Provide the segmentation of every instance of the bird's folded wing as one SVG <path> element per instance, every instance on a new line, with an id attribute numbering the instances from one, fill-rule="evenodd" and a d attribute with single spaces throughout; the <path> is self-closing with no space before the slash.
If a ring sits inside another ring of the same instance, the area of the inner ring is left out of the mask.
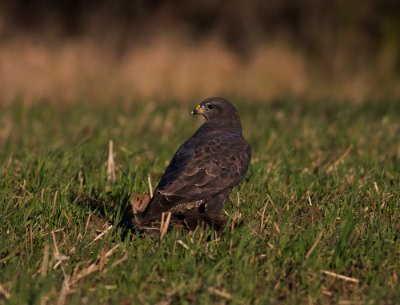
<path id="1" fill-rule="evenodd" d="M 171 162 L 163 176 L 157 188 L 156 192 L 166 197 L 173 197 L 175 202 L 179 198 L 183 201 L 190 201 L 195 200 L 216 194 L 225 189 L 230 188 L 238 184 L 245 174 L 250 158 L 250 153 L 248 145 L 243 139 L 238 139 L 234 141 L 223 141 L 216 139 L 194 149 L 194 151 L 186 152 L 183 146 Z"/>

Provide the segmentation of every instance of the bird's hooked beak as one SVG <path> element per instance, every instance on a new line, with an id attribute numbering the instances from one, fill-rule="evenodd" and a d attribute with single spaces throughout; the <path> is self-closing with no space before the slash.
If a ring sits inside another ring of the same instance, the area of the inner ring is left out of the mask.
<path id="1" fill-rule="evenodd" d="M 198 104 L 191 112 L 192 115 L 199 114 L 204 114 L 205 110 L 205 109 L 204 105 Z"/>

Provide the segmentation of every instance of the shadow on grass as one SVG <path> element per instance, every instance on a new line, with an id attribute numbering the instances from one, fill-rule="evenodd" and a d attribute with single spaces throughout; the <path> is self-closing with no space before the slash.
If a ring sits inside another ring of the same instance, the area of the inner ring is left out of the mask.
<path id="1" fill-rule="evenodd" d="M 75 204 L 85 209 L 89 209 L 93 215 L 98 216 L 94 218 L 92 216 L 89 225 L 97 229 L 99 226 L 99 221 L 101 222 L 110 224 L 119 229 L 121 239 L 125 239 L 131 235 L 136 233 L 133 220 L 134 216 L 130 202 L 130 197 L 128 194 L 115 192 L 99 192 L 96 190 L 92 190 L 89 192 L 79 191 L 71 194 L 72 199 Z"/>
<path id="2" fill-rule="evenodd" d="M 90 211 L 91 216 L 88 221 L 88 226 L 92 229 L 98 231 L 104 231 L 106 225 L 112 225 L 121 239 L 131 238 L 133 235 L 137 236 L 141 236 L 149 234 L 154 236 L 154 225 L 145 225 L 145 227 L 152 227 L 150 231 L 135 223 L 135 217 L 132 206 L 132 195 L 123 190 L 125 189 L 118 187 L 111 189 L 85 188 L 87 189 L 78 188 L 70 192 L 70 201 L 82 209 Z M 198 227 L 204 229 L 208 228 L 207 233 L 209 240 L 215 232 L 219 235 L 226 233 L 232 234 L 233 228 L 235 230 L 244 225 L 244 220 L 235 216 L 230 219 L 207 216 L 201 210 L 187 214 L 179 214 L 172 216 L 168 231 L 174 228 L 181 228 L 185 231 L 195 231 Z"/>

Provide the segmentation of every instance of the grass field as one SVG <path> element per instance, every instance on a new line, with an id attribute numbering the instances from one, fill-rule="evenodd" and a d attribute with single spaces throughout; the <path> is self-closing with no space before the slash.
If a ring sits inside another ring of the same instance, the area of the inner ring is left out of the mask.
<path id="1" fill-rule="evenodd" d="M 237 102 L 245 134 L 252 146 L 253 156 L 249 173 L 239 188 L 235 189 L 225 207 L 230 222 L 220 236 L 216 236 L 209 230 L 189 233 L 173 228 L 162 240 L 157 236 L 132 234 L 130 223 L 131 212 L 130 199 L 135 195 L 148 192 L 148 174 L 154 186 L 177 147 L 194 132 L 202 119 L 189 116 L 193 105 L 174 103 L 100 106 L 87 103 L 67 106 L 44 103 L 29 107 L 17 102 L 0 108 L 0 304 L 336 304 L 400 304 L 400 248 L 400 104 L 394 101 L 368 102 L 361 105 L 337 102 L 308 103 L 303 101 L 278 100 L 269 104 L 245 104 Z M 107 181 L 108 140 L 114 141 L 116 182 Z"/>

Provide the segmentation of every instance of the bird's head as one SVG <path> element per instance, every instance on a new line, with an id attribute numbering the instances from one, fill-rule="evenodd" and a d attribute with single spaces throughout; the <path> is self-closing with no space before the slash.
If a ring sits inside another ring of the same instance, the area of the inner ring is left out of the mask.
<path id="1" fill-rule="evenodd" d="M 222 123 L 230 123 L 228 124 L 236 123 L 240 123 L 240 119 L 238 113 L 236 109 L 230 102 L 223 98 L 216 97 L 212 97 L 204 100 L 193 109 L 191 113 L 193 115 L 200 114 L 204 116 L 208 122 Z"/>

